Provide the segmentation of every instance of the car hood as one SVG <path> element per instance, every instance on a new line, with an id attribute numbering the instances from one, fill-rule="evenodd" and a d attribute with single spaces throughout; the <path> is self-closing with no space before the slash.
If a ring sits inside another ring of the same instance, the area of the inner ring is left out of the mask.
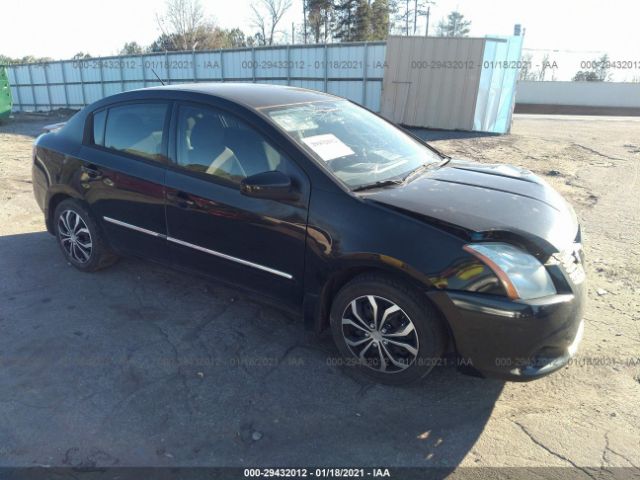
<path id="1" fill-rule="evenodd" d="M 563 250 L 574 241 L 578 232 L 578 224 L 574 210 L 562 197 L 542 179 L 527 170 L 508 165 L 479 163 L 452 160 L 446 166 L 429 171 L 405 184 L 363 192 L 367 199 L 443 224 L 461 228 L 467 232 L 476 233 L 470 238 L 476 238 L 481 232 L 484 237 L 493 239 L 517 237 L 525 243 L 533 244 L 546 253 Z"/>

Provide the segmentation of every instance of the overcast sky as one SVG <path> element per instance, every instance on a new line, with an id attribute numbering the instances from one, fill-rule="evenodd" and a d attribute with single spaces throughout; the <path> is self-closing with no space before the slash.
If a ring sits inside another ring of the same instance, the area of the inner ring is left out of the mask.
<path id="1" fill-rule="evenodd" d="M 637 0 L 616 0 L 607 2 L 591 0 L 436 0 L 432 10 L 432 27 L 449 12 L 457 9 L 472 21 L 471 36 L 500 35 L 512 35 L 514 24 L 521 23 L 526 30 L 524 48 L 534 55 L 534 65 L 542 56 L 543 50 L 551 50 L 550 59 L 555 60 L 559 67 L 555 77 L 560 80 L 569 79 L 578 67 L 580 60 L 589 60 L 607 52 L 612 60 L 627 60 L 640 62 L 640 29 L 638 23 L 640 4 Z M 146 0 L 61 0 L 53 1 L 21 0 L 3 3 L 3 21 L 0 30 L 0 53 L 13 57 L 21 57 L 26 55 L 47 56 L 58 59 L 69 58 L 79 51 L 89 52 L 93 56 L 115 55 L 126 41 L 135 41 L 142 45 L 149 45 L 159 34 L 154 14 L 163 10 L 165 2 Z M 239 27 L 248 33 L 252 32 L 250 0 L 201 0 L 206 12 L 223 28 Z M 293 0 L 293 6 L 283 21 L 282 29 L 290 33 L 292 21 L 298 24 L 302 21 L 302 0 Z M 640 76 L 640 70 L 622 70 L 615 72 L 615 80 L 629 80 L 634 76 Z M 420 33 L 425 30 L 422 22 Z"/>

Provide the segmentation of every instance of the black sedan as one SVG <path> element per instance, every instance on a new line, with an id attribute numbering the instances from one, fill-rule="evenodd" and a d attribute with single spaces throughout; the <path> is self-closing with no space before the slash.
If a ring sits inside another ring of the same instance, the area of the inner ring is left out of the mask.
<path id="1" fill-rule="evenodd" d="M 214 276 L 276 299 L 279 304 L 300 313 L 308 327 L 319 331 L 330 328 L 344 363 L 384 383 L 403 383 L 419 379 L 440 363 L 446 351 L 470 372 L 513 380 L 532 380 L 561 368 L 576 350 L 583 330 L 584 278 L 580 228 L 573 209 L 541 179 L 522 168 L 454 160 L 378 116 L 346 100 L 318 92 L 289 87 L 253 84 L 192 84 L 135 90 L 105 98 L 83 109 L 62 126 L 36 139 L 33 156 L 33 187 L 49 232 L 54 234 L 69 264 L 88 273 L 111 265 L 121 255 L 135 255 L 194 272 Z"/>

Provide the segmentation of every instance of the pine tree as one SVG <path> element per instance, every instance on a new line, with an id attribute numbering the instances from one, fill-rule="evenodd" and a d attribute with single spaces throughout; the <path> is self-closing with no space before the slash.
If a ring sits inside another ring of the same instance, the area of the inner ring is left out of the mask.
<path id="1" fill-rule="evenodd" d="M 390 14 L 390 7 L 389 0 L 373 0 L 371 7 L 371 26 L 372 24 L 371 40 L 386 40 L 389 32 Z"/>
<path id="2" fill-rule="evenodd" d="M 372 39 L 372 10 L 368 0 L 359 0 L 355 12 L 356 17 L 355 24 L 354 41 L 367 41 Z"/>
<path id="3" fill-rule="evenodd" d="M 467 36 L 470 30 L 471 21 L 464 20 L 464 15 L 457 11 L 452 11 L 447 18 L 440 21 L 437 27 L 437 32 L 439 36 L 456 37 L 462 37 Z"/>
<path id="4" fill-rule="evenodd" d="M 333 21 L 333 0 L 306 0 L 307 26 L 309 32 L 314 43 L 326 43 L 330 38 Z"/>
<path id="5" fill-rule="evenodd" d="M 334 7 L 336 19 L 335 26 L 335 37 L 343 42 L 354 41 L 356 34 L 356 10 L 360 0 L 337 0 L 337 1 Z"/>

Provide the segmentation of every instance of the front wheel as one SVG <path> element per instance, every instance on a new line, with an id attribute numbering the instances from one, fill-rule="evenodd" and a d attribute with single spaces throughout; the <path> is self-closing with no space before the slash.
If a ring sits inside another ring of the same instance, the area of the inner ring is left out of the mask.
<path id="1" fill-rule="evenodd" d="M 409 383 L 418 380 L 428 374 L 440 359 L 446 345 L 446 332 L 441 315 L 419 291 L 401 281 L 383 275 L 367 274 L 356 277 L 339 291 L 332 304 L 330 321 L 333 337 L 347 365 L 352 365 L 362 373 L 382 383 L 395 384 Z"/>
<path id="2" fill-rule="evenodd" d="M 61 202 L 56 208 L 54 214 L 56 236 L 60 247 L 67 261 L 81 271 L 92 272 L 113 264 L 118 259 L 109 249 L 97 224 L 87 209 L 79 201 L 68 199 Z"/>

